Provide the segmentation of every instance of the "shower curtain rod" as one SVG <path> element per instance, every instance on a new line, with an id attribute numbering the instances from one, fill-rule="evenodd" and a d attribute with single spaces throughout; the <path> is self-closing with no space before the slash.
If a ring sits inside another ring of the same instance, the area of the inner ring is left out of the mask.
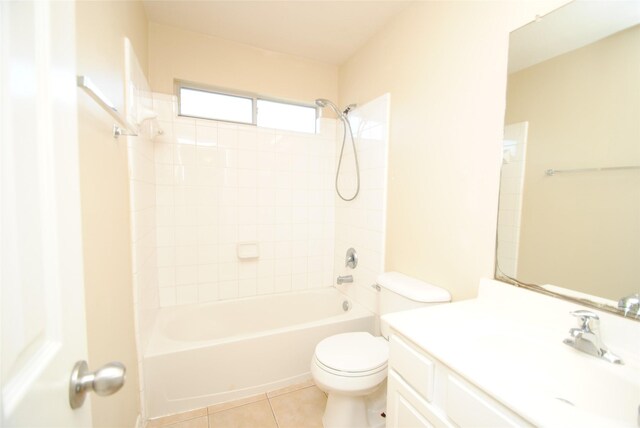
<path id="1" fill-rule="evenodd" d="M 77 86 L 84 90 L 106 111 L 107 111 L 118 124 L 114 124 L 113 129 L 113 134 L 114 138 L 118 138 L 120 135 L 133 136 L 138 136 L 136 127 L 127 121 L 118 111 L 114 106 L 91 80 L 88 76 L 77 76 Z"/>

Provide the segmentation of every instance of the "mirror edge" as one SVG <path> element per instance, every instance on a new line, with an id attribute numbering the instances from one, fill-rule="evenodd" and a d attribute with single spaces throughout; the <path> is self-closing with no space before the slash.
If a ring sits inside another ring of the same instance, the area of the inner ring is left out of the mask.
<path id="1" fill-rule="evenodd" d="M 499 268 L 496 263 L 494 275 L 495 279 L 509 284 L 514 286 L 563 300 L 575 303 L 625 318 L 633 321 L 640 322 L 640 317 L 632 314 L 626 315 L 623 310 L 617 307 L 593 301 L 556 292 L 546 289 L 540 285 L 525 283 L 510 277 L 500 272 Z M 496 262 L 497 260 L 497 253 L 496 255 Z"/>

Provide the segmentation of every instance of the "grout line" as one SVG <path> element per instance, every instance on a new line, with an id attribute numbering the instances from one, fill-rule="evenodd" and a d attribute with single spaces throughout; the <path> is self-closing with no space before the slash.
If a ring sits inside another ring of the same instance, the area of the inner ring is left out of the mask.
<path id="1" fill-rule="evenodd" d="M 273 416 L 276 423 L 276 427 L 279 428 L 279 424 L 278 419 L 276 415 L 272 405 L 271 402 L 271 397 L 270 399 L 267 395 L 267 400 Z"/>
<path id="2" fill-rule="evenodd" d="M 161 424 L 154 423 L 150 423 L 148 420 L 146 424 L 145 423 L 145 428 L 149 428 L 150 426 L 156 428 L 170 428 L 175 425 L 184 422 L 188 421 L 197 417 L 189 417 L 191 418 L 180 419 L 176 421 L 169 423 L 159 423 Z M 180 414 L 179 412 L 178 414 L 170 415 L 168 416 L 176 416 Z"/>

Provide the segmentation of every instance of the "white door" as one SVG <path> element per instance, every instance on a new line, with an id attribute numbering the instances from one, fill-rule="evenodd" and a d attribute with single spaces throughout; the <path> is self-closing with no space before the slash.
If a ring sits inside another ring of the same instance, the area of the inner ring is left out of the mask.
<path id="1" fill-rule="evenodd" d="M 91 419 L 89 400 L 80 409 L 72 410 L 69 404 L 69 377 L 75 362 L 87 358 L 83 286 L 76 112 L 74 3 L 70 1 L 0 1 L 0 117 L 1 239 L 1 351 L 0 356 L 1 376 L 0 425 L 7 427 L 20 426 L 89 426 Z"/>

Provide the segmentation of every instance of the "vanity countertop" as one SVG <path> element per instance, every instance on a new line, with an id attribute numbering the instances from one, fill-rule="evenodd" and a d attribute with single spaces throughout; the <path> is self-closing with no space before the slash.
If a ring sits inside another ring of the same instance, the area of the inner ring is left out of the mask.
<path id="1" fill-rule="evenodd" d="M 564 344 L 569 329 L 576 326 L 576 321 L 568 312 L 578 309 L 589 309 L 576 304 L 518 288 L 493 280 L 481 280 L 478 298 L 474 299 L 385 315 L 384 318 L 394 330 L 534 425 L 541 426 L 630 426 L 637 427 L 640 402 L 640 323 L 614 315 L 596 311 L 600 317 L 603 343 L 613 352 L 623 359 L 624 365 L 613 364 L 578 351 Z"/>

